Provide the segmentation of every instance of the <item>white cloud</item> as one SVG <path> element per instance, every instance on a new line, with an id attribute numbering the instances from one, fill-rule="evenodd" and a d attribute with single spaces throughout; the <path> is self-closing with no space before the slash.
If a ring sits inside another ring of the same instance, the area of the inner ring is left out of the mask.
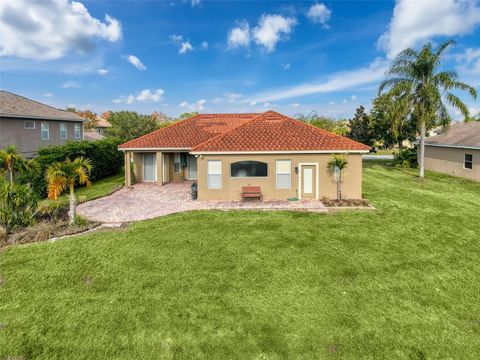
<path id="1" fill-rule="evenodd" d="M 205 109 L 205 105 L 207 102 L 207 100 L 205 99 L 201 99 L 196 102 L 192 104 L 190 104 L 186 101 L 181 102 L 178 106 L 181 108 L 187 108 L 192 111 L 200 111 Z"/>
<path id="2" fill-rule="evenodd" d="M 217 104 L 222 102 L 223 100 L 224 99 L 220 97 L 216 97 L 210 100 L 210 102 L 214 104 Z"/>
<path id="3" fill-rule="evenodd" d="M 462 54 L 457 54 L 455 58 L 458 63 L 459 63 L 456 68 L 460 75 L 460 76 L 464 77 L 474 75 L 480 75 L 480 48 L 469 48 Z"/>
<path id="4" fill-rule="evenodd" d="M 313 83 L 306 83 L 287 88 L 275 89 L 246 98 L 244 102 L 256 101 L 258 102 L 275 101 L 315 94 L 323 93 L 327 93 L 355 88 L 360 86 L 377 82 L 383 79 L 385 73 L 388 68 L 388 61 L 378 59 L 365 67 L 353 70 L 334 73 L 322 81 Z"/>
<path id="5" fill-rule="evenodd" d="M 252 106 L 256 106 L 257 104 L 257 102 L 255 101 L 251 101 L 249 105 Z"/>
<path id="6" fill-rule="evenodd" d="M 249 46 L 251 40 L 250 35 L 250 28 L 248 22 L 241 22 L 238 27 L 231 29 L 228 35 L 228 44 L 229 48 L 245 47 Z"/>
<path id="7" fill-rule="evenodd" d="M 312 22 L 321 24 L 325 27 L 328 27 L 327 23 L 330 18 L 331 14 L 331 10 L 327 8 L 327 6 L 321 3 L 318 3 L 311 6 L 308 11 L 307 16 Z"/>
<path id="8" fill-rule="evenodd" d="M 191 6 L 194 7 L 200 4 L 201 0 L 191 0 Z"/>
<path id="9" fill-rule="evenodd" d="M 152 90 L 148 89 L 144 89 L 135 94 L 131 94 L 127 96 L 123 96 L 117 99 L 113 100 L 114 103 L 124 103 L 131 104 L 135 102 L 160 102 L 164 94 L 164 90 L 160 89 L 156 89 Z"/>
<path id="10" fill-rule="evenodd" d="M 169 39 L 174 43 L 179 43 L 183 41 L 183 36 L 181 35 L 173 34 L 169 36 Z"/>
<path id="11" fill-rule="evenodd" d="M 201 44 L 201 49 L 206 50 L 208 49 L 209 45 L 207 41 L 203 41 Z"/>
<path id="12" fill-rule="evenodd" d="M 296 22 L 295 18 L 289 18 L 278 15 L 263 15 L 260 20 L 258 25 L 252 31 L 252 35 L 255 42 L 265 48 L 267 52 L 271 52 L 275 49 L 277 42 L 283 39 L 287 39 L 292 30 L 293 26 L 295 26 Z"/>
<path id="13" fill-rule="evenodd" d="M 357 94 L 356 96 L 355 94 L 351 96 L 351 100 L 355 101 L 357 98 Z"/>
<path id="14" fill-rule="evenodd" d="M 342 104 L 346 104 L 348 101 L 349 100 L 343 99 L 342 102 Z"/>
<path id="15" fill-rule="evenodd" d="M 298 103 L 294 103 L 290 105 L 290 106 L 294 108 L 297 108 L 301 105 Z"/>
<path id="16" fill-rule="evenodd" d="M 335 101 L 331 101 L 330 100 L 329 105 L 334 105 L 337 103 Z"/>
<path id="17" fill-rule="evenodd" d="M 392 19 L 391 20 L 388 29 L 379 39 L 379 45 L 386 51 L 388 56 L 392 58 L 402 50 L 409 47 L 414 47 L 428 41 L 436 36 L 447 36 L 462 35 L 471 33 L 480 22 L 480 8 L 477 1 L 469 0 L 424 0 L 420 1 L 416 0 L 398 0 L 395 6 Z"/>
<path id="18" fill-rule="evenodd" d="M 203 99 L 199 100 L 194 104 L 195 109 L 198 110 L 203 110 L 204 108 L 205 103 L 206 105 L 207 100 Z"/>
<path id="19" fill-rule="evenodd" d="M 79 88 L 80 86 L 81 85 L 77 82 L 73 81 L 68 81 L 62 84 L 62 88 L 66 88 L 64 89 L 71 88 Z"/>
<path id="20" fill-rule="evenodd" d="M 291 68 L 291 64 L 289 63 L 285 63 L 287 64 L 283 64 L 282 67 L 284 70 L 287 70 Z"/>
<path id="21" fill-rule="evenodd" d="M 229 102 L 231 103 L 235 102 L 244 96 L 242 94 L 234 93 L 227 93 L 226 96 Z"/>
<path id="22" fill-rule="evenodd" d="M 145 70 L 147 69 L 145 65 L 143 64 L 139 58 L 134 55 L 128 55 L 126 58 L 128 62 L 129 62 L 139 70 Z"/>
<path id="23" fill-rule="evenodd" d="M 107 69 L 101 69 L 97 70 L 97 73 L 101 75 L 105 75 L 109 72 L 108 71 Z"/>
<path id="24" fill-rule="evenodd" d="M 46 93 L 45 92 L 44 97 L 53 97 L 53 93 Z"/>
<path id="25" fill-rule="evenodd" d="M 184 101 L 180 103 L 179 106 L 181 108 L 188 106 L 188 102 Z"/>
<path id="26" fill-rule="evenodd" d="M 179 50 L 179 54 L 183 54 L 189 51 L 191 51 L 193 50 L 193 46 L 191 45 L 189 41 L 185 41 L 187 42 L 182 42 Z"/>
<path id="27" fill-rule="evenodd" d="M 263 105 L 264 108 L 267 108 L 271 106 L 272 105 L 268 102 L 265 102 Z"/>
<path id="28" fill-rule="evenodd" d="M 0 1 L 0 33 L 2 37 L 0 44 L 0 56 L 12 56 L 37 60 L 52 60 L 60 58 L 71 52 L 82 53 L 91 52 L 96 46 L 98 40 L 105 40 L 113 43 L 122 37 L 121 23 L 107 14 L 103 22 L 91 16 L 87 8 L 79 2 L 66 0 L 46 1 L 16 0 L 14 1 Z"/>

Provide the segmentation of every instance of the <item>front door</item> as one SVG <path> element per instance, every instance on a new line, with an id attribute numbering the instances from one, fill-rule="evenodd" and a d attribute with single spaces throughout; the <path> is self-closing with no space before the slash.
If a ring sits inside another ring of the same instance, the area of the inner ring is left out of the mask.
<path id="1" fill-rule="evenodd" d="M 304 165 L 300 168 L 302 169 L 301 178 L 301 199 L 316 199 L 316 173 L 314 165 Z"/>
<path id="2" fill-rule="evenodd" d="M 155 182 L 156 180 L 156 154 L 151 153 L 147 153 L 143 155 L 144 165 L 144 176 L 143 181 L 146 182 Z"/>
<path id="3" fill-rule="evenodd" d="M 188 154 L 188 179 L 193 180 L 197 179 L 197 158 L 193 155 Z"/>

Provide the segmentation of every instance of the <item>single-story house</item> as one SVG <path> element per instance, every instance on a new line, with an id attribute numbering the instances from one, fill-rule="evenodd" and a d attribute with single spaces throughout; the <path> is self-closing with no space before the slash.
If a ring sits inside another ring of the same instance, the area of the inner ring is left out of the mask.
<path id="1" fill-rule="evenodd" d="M 27 158 L 34 157 L 38 149 L 46 146 L 63 144 L 68 141 L 79 141 L 83 140 L 83 125 L 86 120 L 72 112 L 55 108 L 10 92 L 0 90 L 0 150 L 10 145 L 15 145 L 20 153 Z"/>
<path id="2" fill-rule="evenodd" d="M 196 180 L 198 187 L 198 200 L 242 200 L 242 187 L 250 186 L 260 187 L 263 200 L 285 200 L 291 198 L 307 199 L 336 198 L 336 183 L 333 175 L 328 171 L 327 164 L 332 158 L 332 154 L 345 154 L 348 160 L 343 186 L 343 194 L 345 198 L 358 199 L 362 197 L 362 154 L 368 153 L 370 147 L 352 140 L 315 127 L 273 111 L 261 113 L 239 114 L 200 114 L 122 144 L 118 148 L 125 153 L 125 165 L 132 163 L 136 182 L 152 182 L 160 185 L 170 182 L 186 180 Z M 132 183 L 131 171 L 125 171 L 125 182 L 129 187 Z"/>
<path id="3" fill-rule="evenodd" d="M 465 178 L 473 180 L 480 181 L 480 121 L 466 123 L 458 123 L 453 125 L 444 133 L 426 138 L 425 143 L 425 169 Z"/>

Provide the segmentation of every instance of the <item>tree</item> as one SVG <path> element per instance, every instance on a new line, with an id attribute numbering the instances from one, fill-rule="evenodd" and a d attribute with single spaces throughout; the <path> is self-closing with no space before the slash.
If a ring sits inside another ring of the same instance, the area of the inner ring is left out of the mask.
<path id="1" fill-rule="evenodd" d="M 0 225 L 4 226 L 8 231 L 14 228 L 31 225 L 35 220 L 35 215 L 37 211 L 38 199 L 37 195 L 28 184 L 11 184 L 0 178 Z"/>
<path id="2" fill-rule="evenodd" d="M 14 172 L 20 168 L 24 160 L 19 153 L 14 145 L 10 145 L 4 150 L 0 150 L 0 164 L 4 170 L 6 170 L 9 174 L 10 185 L 13 185 L 14 181 Z"/>
<path id="3" fill-rule="evenodd" d="M 370 146 L 373 145 L 373 134 L 370 127 L 370 120 L 369 115 L 365 112 L 365 108 L 361 105 L 356 111 L 354 118 L 349 121 L 349 126 L 350 130 L 347 136 L 354 140 Z"/>
<path id="4" fill-rule="evenodd" d="M 345 156 L 339 155 L 334 154 L 332 160 L 329 161 L 327 165 L 330 172 L 334 174 L 335 179 L 337 186 L 337 200 L 342 201 L 342 189 L 343 177 L 343 173 L 348 164 L 348 162 Z"/>
<path id="5" fill-rule="evenodd" d="M 460 98 L 451 92 L 451 90 L 463 90 L 468 92 L 475 100 L 477 95 L 476 89 L 458 80 L 458 75 L 453 71 L 441 71 L 446 51 L 455 42 L 449 41 L 442 44 L 434 50 L 431 43 L 424 45 L 419 51 L 409 48 L 405 49 L 393 60 L 387 73 L 387 78 L 380 84 L 379 94 L 386 90 L 411 88 L 413 93 L 412 115 L 417 119 L 420 131 L 419 176 L 424 177 L 425 130 L 435 124 L 447 127 L 452 122 L 444 101 L 460 111 L 466 119 L 470 116 L 468 108 Z"/>
<path id="6" fill-rule="evenodd" d="M 111 123 L 112 127 L 106 130 L 108 136 L 117 137 L 123 141 L 127 141 L 141 136 L 158 129 L 158 123 L 152 116 L 139 114 L 131 111 L 122 111 L 118 112 L 112 112 L 108 120 Z"/>
<path id="7" fill-rule="evenodd" d="M 189 118 L 195 116 L 199 114 L 200 113 L 195 111 L 193 112 L 187 112 L 183 113 L 179 116 L 178 120 L 181 120 Z"/>
<path id="8" fill-rule="evenodd" d="M 303 114 L 301 113 L 297 114 L 294 116 L 296 119 L 314 126 L 328 131 L 335 132 L 335 130 L 342 131 L 342 127 L 339 122 L 334 119 L 324 116 L 320 115 L 315 111 L 311 111 L 308 113 Z"/>
<path id="9" fill-rule="evenodd" d="M 76 184 L 91 186 L 91 182 L 89 178 L 92 166 L 90 160 L 82 157 L 78 157 L 72 161 L 68 159 L 62 162 L 57 162 L 52 164 L 47 167 L 46 175 L 46 179 L 48 183 L 48 198 L 55 200 L 68 188 L 69 189 L 70 205 L 70 210 L 69 215 L 71 224 L 75 221 L 76 215 L 76 197 L 74 191 Z"/>
<path id="10" fill-rule="evenodd" d="M 337 120 L 332 130 L 331 131 L 336 134 L 338 135 L 345 136 L 348 134 L 349 130 L 348 124 L 348 120 Z"/>

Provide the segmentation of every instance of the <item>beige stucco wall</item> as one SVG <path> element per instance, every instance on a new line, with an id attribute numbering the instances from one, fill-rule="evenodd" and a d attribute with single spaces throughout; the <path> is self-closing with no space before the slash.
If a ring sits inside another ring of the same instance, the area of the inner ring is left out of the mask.
<path id="1" fill-rule="evenodd" d="M 198 195 L 199 200 L 241 200 L 241 190 L 243 186 L 260 186 L 264 200 L 284 200 L 293 197 L 298 197 L 299 185 L 299 175 L 295 173 L 295 168 L 301 163 L 318 163 L 319 198 L 325 197 L 336 198 L 336 184 L 333 175 L 328 171 L 327 164 L 332 158 L 332 154 L 268 154 L 266 155 L 204 155 L 197 158 Z M 347 154 L 348 165 L 345 171 L 343 187 L 343 198 L 358 199 L 362 198 L 362 154 Z M 230 163 L 248 160 L 267 162 L 268 166 L 268 176 L 264 178 L 230 178 Z M 276 160 L 291 160 L 292 164 L 291 175 L 291 189 L 276 189 Z M 207 160 L 222 160 L 222 189 L 207 189 L 207 164 Z"/>
<path id="2" fill-rule="evenodd" d="M 83 122 L 47 120 L 20 119 L 8 118 L 0 118 L 0 149 L 7 147 L 9 145 L 15 145 L 20 153 L 27 157 L 33 156 L 38 149 L 52 145 L 61 145 L 68 141 L 79 141 L 83 140 Z M 41 140 L 41 123 L 45 122 L 49 123 L 49 140 Z M 67 126 L 67 140 L 63 139 L 60 139 L 60 123 L 64 122 Z M 74 139 L 74 124 L 77 123 L 81 125 L 81 130 L 80 139 Z M 35 129 L 24 129 L 24 120 L 35 121 Z"/>
<path id="3" fill-rule="evenodd" d="M 465 178 L 473 180 L 480 181 L 480 150 L 463 149 L 455 148 L 425 146 L 425 169 L 428 170 Z M 464 154 L 473 154 L 473 169 L 464 169 Z"/>

